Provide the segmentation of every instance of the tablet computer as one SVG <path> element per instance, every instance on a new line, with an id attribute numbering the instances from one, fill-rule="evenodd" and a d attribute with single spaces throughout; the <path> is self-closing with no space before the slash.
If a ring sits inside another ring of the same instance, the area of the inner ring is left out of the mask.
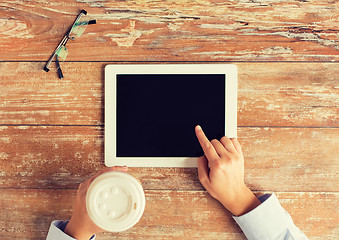
<path id="1" fill-rule="evenodd" d="M 195 135 L 195 126 L 200 125 L 209 139 L 219 139 L 224 136 L 236 137 L 237 131 L 237 69 L 235 65 L 229 64 L 158 64 L 134 65 L 129 64 L 125 65 L 107 65 L 105 69 L 105 138 L 104 142 L 105 166 L 125 165 L 132 167 L 197 167 L 197 158 L 204 154 Z"/>

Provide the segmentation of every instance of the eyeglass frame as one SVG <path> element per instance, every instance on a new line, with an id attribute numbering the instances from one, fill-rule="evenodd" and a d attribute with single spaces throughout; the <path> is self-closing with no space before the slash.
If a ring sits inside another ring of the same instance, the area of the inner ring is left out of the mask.
<path id="1" fill-rule="evenodd" d="M 73 39 L 70 36 L 70 34 L 72 30 L 76 23 L 80 20 L 82 16 L 87 15 L 87 10 L 86 12 L 83 8 L 75 20 L 72 25 L 63 38 L 60 42 L 56 49 L 54 51 L 52 55 L 44 67 L 44 71 L 49 72 L 50 69 L 48 68 L 52 61 L 55 56 L 56 56 L 56 61 L 58 69 L 58 74 L 60 79 L 64 78 L 63 77 L 63 76 L 60 66 L 57 53 L 61 48 L 61 47 L 65 46 L 69 39 Z M 89 24 L 93 24 L 96 23 L 96 20 L 91 20 Z"/>

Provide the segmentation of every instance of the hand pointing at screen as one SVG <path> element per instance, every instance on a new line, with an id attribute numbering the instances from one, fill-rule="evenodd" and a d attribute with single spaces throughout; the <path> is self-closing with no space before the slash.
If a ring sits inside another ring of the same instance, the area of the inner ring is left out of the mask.
<path id="1" fill-rule="evenodd" d="M 308 240 L 305 235 L 293 222 L 291 217 L 281 206 L 275 194 L 266 194 L 257 198 L 247 186 L 244 182 L 244 157 L 239 143 L 235 137 L 231 139 L 225 136 L 218 140 L 214 139 L 209 141 L 200 126 L 195 126 L 195 133 L 204 152 L 204 156 L 198 158 L 198 172 L 199 180 L 211 196 L 218 200 L 227 209 L 234 215 L 233 217 L 249 240 L 278 240 L 282 239 L 287 240 Z"/>
<path id="2" fill-rule="evenodd" d="M 198 159 L 198 171 L 199 179 L 207 191 L 235 216 L 242 215 L 257 207 L 261 203 L 252 192 L 244 183 L 244 159 L 239 142 L 235 138 L 231 139 L 225 136 L 220 139 L 220 141 L 214 139 L 211 141 L 208 140 L 200 126 L 196 126 L 195 131 L 200 144 L 204 152 L 204 155 Z"/>

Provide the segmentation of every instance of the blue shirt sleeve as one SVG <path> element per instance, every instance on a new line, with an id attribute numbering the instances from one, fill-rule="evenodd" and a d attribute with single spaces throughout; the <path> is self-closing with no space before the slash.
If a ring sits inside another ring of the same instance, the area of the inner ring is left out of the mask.
<path id="1" fill-rule="evenodd" d="M 295 226 L 291 217 L 282 207 L 274 193 L 270 195 L 264 195 L 258 198 L 262 203 L 257 207 L 251 211 L 241 216 L 233 216 L 234 219 L 240 227 L 244 233 L 248 240 L 306 240 L 307 238 L 304 234 L 299 228 Z"/>
<path id="2" fill-rule="evenodd" d="M 67 221 L 56 220 L 51 223 L 48 234 L 46 240 L 77 240 L 64 233 L 64 230 L 66 226 L 68 223 L 68 221 Z M 88 240 L 93 240 L 95 239 L 95 235 L 94 235 Z"/>

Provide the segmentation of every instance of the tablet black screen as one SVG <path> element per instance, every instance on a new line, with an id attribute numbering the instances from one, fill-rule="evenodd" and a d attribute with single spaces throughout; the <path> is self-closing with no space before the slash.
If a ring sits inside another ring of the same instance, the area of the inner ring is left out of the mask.
<path id="1" fill-rule="evenodd" d="M 197 124 L 201 125 L 207 136 L 211 141 L 213 138 L 219 139 L 224 136 L 225 128 L 225 91 L 226 93 L 225 80 L 226 76 L 223 74 L 151 74 L 141 75 L 133 74 L 129 75 L 123 74 L 117 74 L 117 118 L 116 125 L 117 137 L 116 141 L 117 147 L 117 157 L 197 157 L 204 154 L 195 135 L 194 129 Z"/>

